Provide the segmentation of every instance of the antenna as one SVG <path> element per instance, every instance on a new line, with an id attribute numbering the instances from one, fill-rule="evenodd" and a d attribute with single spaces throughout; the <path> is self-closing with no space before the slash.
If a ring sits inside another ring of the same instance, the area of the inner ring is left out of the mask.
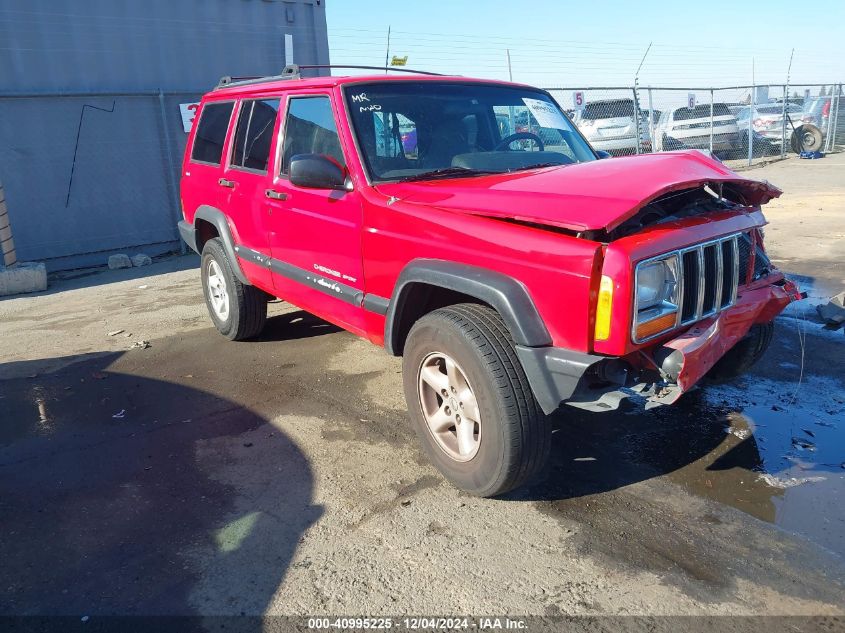
<path id="1" fill-rule="evenodd" d="M 391 32 L 391 25 L 388 26 L 387 39 L 386 51 L 385 60 L 385 74 L 387 73 L 387 69 L 389 65 L 390 38 Z"/>

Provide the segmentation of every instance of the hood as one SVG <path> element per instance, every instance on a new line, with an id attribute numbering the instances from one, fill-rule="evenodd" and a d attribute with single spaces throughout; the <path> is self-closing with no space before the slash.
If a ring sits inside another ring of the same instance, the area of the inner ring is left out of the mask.
<path id="1" fill-rule="evenodd" d="M 376 186 L 377 191 L 406 203 L 431 206 L 450 211 L 559 227 L 576 232 L 605 229 L 609 232 L 633 216 L 651 201 L 669 192 L 711 184 L 715 186 L 723 185 L 725 198 L 751 206 L 761 205 L 780 195 L 781 191 L 768 183 L 746 179 L 701 151 L 689 150 L 600 160 L 565 166 L 485 176 L 401 183 L 384 183 Z"/>

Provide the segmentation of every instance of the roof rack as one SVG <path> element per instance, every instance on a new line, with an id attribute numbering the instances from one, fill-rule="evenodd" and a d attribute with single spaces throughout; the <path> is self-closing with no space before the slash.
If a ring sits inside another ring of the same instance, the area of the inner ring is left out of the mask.
<path id="1" fill-rule="evenodd" d="M 270 76 L 252 76 L 242 77 L 222 76 L 215 89 L 233 86 L 268 82 L 271 81 L 295 79 L 301 79 L 300 66 L 296 65 L 286 65 L 283 69 L 280 75 Z"/>
<path id="2" fill-rule="evenodd" d="M 355 69 L 400 72 L 434 76 L 442 76 L 441 73 L 401 68 L 358 65 L 300 65 L 293 64 L 285 66 L 280 75 L 266 76 L 248 76 L 244 77 L 222 76 L 214 90 L 227 87 L 293 79 L 301 79 L 300 70 L 321 69 Z"/>

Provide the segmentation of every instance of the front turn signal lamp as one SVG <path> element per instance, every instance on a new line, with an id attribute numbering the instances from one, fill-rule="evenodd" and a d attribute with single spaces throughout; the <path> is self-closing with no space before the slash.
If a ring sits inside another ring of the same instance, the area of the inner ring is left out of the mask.
<path id="1" fill-rule="evenodd" d="M 597 306 L 594 335 L 595 340 L 607 340 L 610 336 L 610 332 L 612 309 L 613 287 L 613 280 L 608 276 L 602 275 L 600 283 Z"/>

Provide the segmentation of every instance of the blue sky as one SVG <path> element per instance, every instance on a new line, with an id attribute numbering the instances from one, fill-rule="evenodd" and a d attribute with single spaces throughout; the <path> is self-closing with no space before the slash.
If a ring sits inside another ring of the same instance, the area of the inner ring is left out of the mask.
<path id="1" fill-rule="evenodd" d="M 654 42 L 640 73 L 640 85 L 688 87 L 745 85 L 752 81 L 752 58 L 756 82 L 784 83 L 791 50 L 795 48 L 791 83 L 845 81 L 845 0 L 824 0 L 805 4 L 775 0 L 751 2 L 703 1 L 646 2 L 594 1 L 443 1 L 326 0 L 331 62 L 384 65 L 388 24 L 391 28 L 391 55 L 409 56 L 408 67 L 483 77 L 508 78 L 506 49 L 510 49 L 513 80 L 547 87 L 607 86 L 630 85 L 647 46 Z"/>

